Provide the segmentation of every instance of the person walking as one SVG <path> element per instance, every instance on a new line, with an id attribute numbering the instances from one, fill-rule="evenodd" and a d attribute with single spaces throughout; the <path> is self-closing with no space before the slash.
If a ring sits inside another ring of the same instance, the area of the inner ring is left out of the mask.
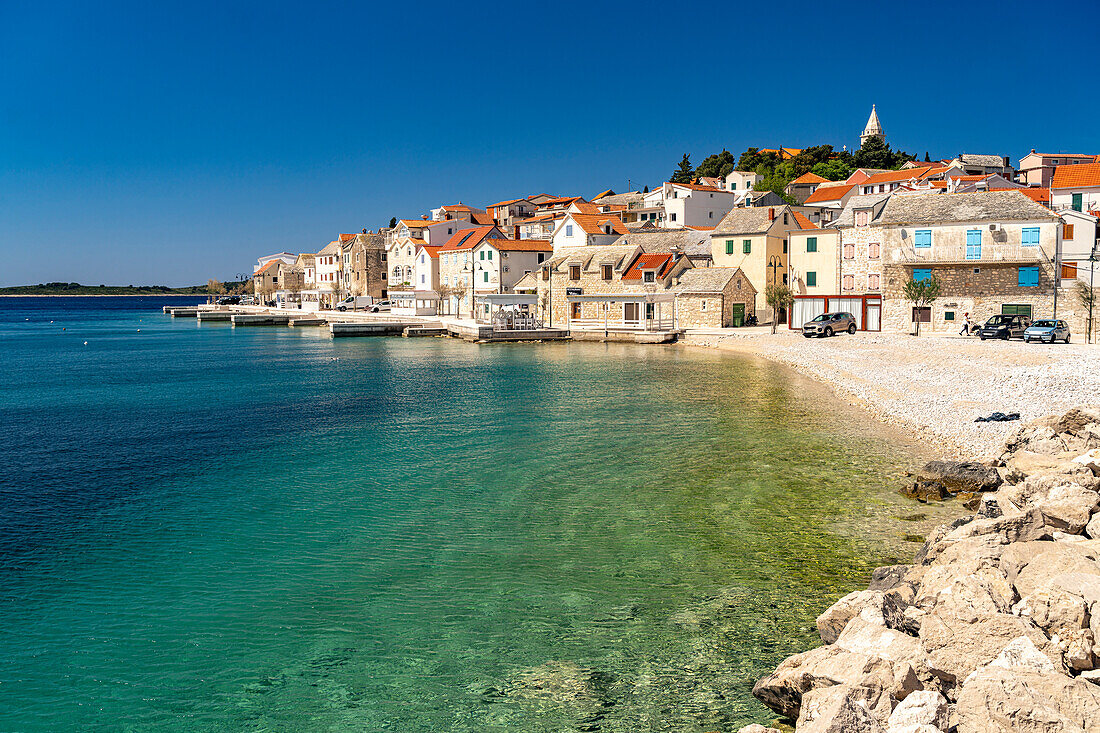
<path id="1" fill-rule="evenodd" d="M 964 324 L 962 330 L 960 331 L 960 335 L 969 336 L 971 332 L 972 324 L 968 312 L 964 314 Z"/>

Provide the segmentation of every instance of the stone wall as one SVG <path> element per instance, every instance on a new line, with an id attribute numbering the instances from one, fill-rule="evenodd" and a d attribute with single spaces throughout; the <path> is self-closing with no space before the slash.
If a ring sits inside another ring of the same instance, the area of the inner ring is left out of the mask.
<path id="1" fill-rule="evenodd" d="M 755 314 L 755 293 L 742 273 L 737 273 L 727 284 L 722 293 L 684 293 L 676 296 L 676 312 L 677 326 L 681 328 L 720 328 L 733 326 L 734 305 L 739 303 L 744 305 L 744 314 L 746 319 Z"/>

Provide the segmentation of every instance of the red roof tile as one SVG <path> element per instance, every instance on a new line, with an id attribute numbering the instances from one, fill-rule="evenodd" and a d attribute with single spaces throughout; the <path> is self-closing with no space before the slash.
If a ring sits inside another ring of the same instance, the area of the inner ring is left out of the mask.
<path id="1" fill-rule="evenodd" d="M 553 246 L 551 242 L 544 240 L 538 240 L 528 239 L 524 240 L 504 239 L 493 239 L 489 240 L 493 247 L 499 250 L 508 252 L 515 251 L 534 251 L 553 252 Z"/>
<path id="2" fill-rule="evenodd" d="M 1046 205 L 1050 204 L 1050 193 L 1049 189 L 1041 188 L 1022 188 L 1000 187 L 990 187 L 989 191 L 1002 191 L 1009 190 L 1018 191 L 1038 203 Z"/>
<path id="3" fill-rule="evenodd" d="M 1062 165 L 1056 167 L 1051 183 L 1051 188 L 1066 188 L 1100 186 L 1100 163 L 1088 163 L 1084 164 Z"/>
<path id="4" fill-rule="evenodd" d="M 821 202 L 827 202 L 838 201 L 851 191 L 858 184 L 849 184 L 837 186 L 824 186 L 820 187 L 806 199 L 806 204 Z"/>
<path id="5" fill-rule="evenodd" d="M 640 280 L 643 276 L 643 271 L 648 270 L 657 270 L 657 277 L 663 277 L 674 260 L 674 255 L 671 253 L 651 253 L 649 254 L 641 254 L 622 276 L 622 280 Z"/>
<path id="6" fill-rule="evenodd" d="M 628 230 L 618 217 L 606 214 L 593 215 L 587 214 L 572 213 L 568 215 L 588 234 L 608 234 L 604 230 L 605 224 L 611 224 L 611 233 L 623 235 L 628 233 Z"/>
<path id="7" fill-rule="evenodd" d="M 796 222 L 797 222 L 802 229 L 818 229 L 819 227 L 811 222 L 806 216 L 799 212 L 792 212 Z"/>
<path id="8" fill-rule="evenodd" d="M 826 182 L 828 179 L 811 172 L 808 172 L 800 176 L 790 182 L 792 184 L 809 184 Z"/>
<path id="9" fill-rule="evenodd" d="M 443 251 L 452 251 L 467 250 L 474 247 L 486 238 L 489 234 L 495 230 L 495 226 L 482 226 L 477 228 L 458 230 L 439 248 Z"/>

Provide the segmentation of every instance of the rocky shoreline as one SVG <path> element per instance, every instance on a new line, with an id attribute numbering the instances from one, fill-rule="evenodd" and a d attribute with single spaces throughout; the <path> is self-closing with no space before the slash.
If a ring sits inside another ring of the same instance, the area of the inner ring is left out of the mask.
<path id="1" fill-rule="evenodd" d="M 912 564 L 876 568 L 867 590 L 849 593 L 816 620 L 823 646 L 790 657 L 754 686 L 753 695 L 804 733 L 993 733 L 1019 731 L 1082 733 L 1100 730 L 1100 416 L 1100 409 L 1074 409 L 1062 415 L 1043 418 L 1018 428 L 1006 441 L 999 457 L 987 462 L 931 462 L 914 480 L 914 490 L 935 499 L 957 494 L 975 513 L 939 527 L 923 545 Z M 740 733 L 764 733 L 776 730 L 753 724 Z"/>

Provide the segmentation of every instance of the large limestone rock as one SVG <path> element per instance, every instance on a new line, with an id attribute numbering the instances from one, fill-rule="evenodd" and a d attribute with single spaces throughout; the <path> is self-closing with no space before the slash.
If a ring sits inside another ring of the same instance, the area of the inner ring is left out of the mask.
<path id="1" fill-rule="evenodd" d="M 1002 483 L 1001 477 L 994 466 L 976 462 L 943 461 L 935 460 L 927 462 L 917 475 L 917 481 L 933 482 L 943 486 L 949 493 L 993 491 Z"/>
<path id="2" fill-rule="evenodd" d="M 886 733 L 884 724 L 891 712 L 891 699 L 880 689 L 842 684 L 810 691 L 804 697 L 796 725 L 797 733 Z"/>
<path id="3" fill-rule="evenodd" d="M 741 728 L 737 733 L 782 733 L 777 729 L 754 723 Z"/>
<path id="4" fill-rule="evenodd" d="M 878 656 L 893 662 L 907 662 L 917 669 L 922 652 L 920 641 L 914 637 L 857 616 L 851 620 L 837 639 L 835 643 L 838 648 L 851 652 L 872 656 Z"/>
<path id="5" fill-rule="evenodd" d="M 882 611 L 883 595 L 882 591 L 855 591 L 841 598 L 817 618 L 816 623 L 822 641 L 826 644 L 833 644 L 852 618 L 860 616 L 869 621 L 884 625 Z"/>
<path id="6" fill-rule="evenodd" d="M 875 568 L 872 572 L 871 580 L 868 586 L 868 590 L 887 591 L 899 586 L 906 581 L 907 576 L 912 567 L 908 565 L 893 565 L 891 566 L 883 566 Z"/>
<path id="7" fill-rule="evenodd" d="M 993 660 L 1012 640 L 1022 636 L 1028 637 L 1035 645 L 1060 661 L 1060 653 L 1051 647 L 1047 638 L 1039 628 L 1029 620 L 1005 613 L 994 614 L 971 623 L 952 616 L 943 609 L 938 609 L 922 619 L 919 637 L 926 655 L 925 665 L 929 673 L 936 677 L 949 689 L 963 680 L 977 668 Z"/>
<path id="8" fill-rule="evenodd" d="M 1009 546 L 1001 557 L 1000 566 L 1021 597 L 1032 595 L 1040 588 L 1045 586 L 1054 576 L 1066 573 L 1078 573 L 1086 575 L 1100 575 L 1100 541 L 1089 540 L 1084 542 L 1022 542 Z"/>
<path id="9" fill-rule="evenodd" d="M 978 518 L 959 525 L 942 535 L 933 535 L 923 553 L 925 563 L 931 563 L 953 545 L 961 541 L 981 537 L 990 558 L 997 557 L 1003 549 L 997 546 L 1019 542 L 1034 541 L 1049 538 L 1051 532 L 1041 511 L 1033 507 L 1023 512 L 1011 512 L 995 518 Z"/>
<path id="10" fill-rule="evenodd" d="M 967 679 L 959 692 L 956 713 L 957 733 L 1087 733 L 1100 730 L 1100 687 L 1055 671 L 1039 671 L 988 665 Z"/>
<path id="11" fill-rule="evenodd" d="M 1100 511 L 1091 517 L 1085 528 L 1085 534 L 1092 539 L 1100 539 Z"/>
<path id="12" fill-rule="evenodd" d="M 894 709 L 888 720 L 889 733 L 896 733 L 897 731 L 916 728 L 920 726 L 929 726 L 935 729 L 947 730 L 949 722 L 949 709 L 948 702 L 938 691 L 922 691 L 912 693 Z"/>
<path id="13" fill-rule="evenodd" d="M 1063 415 L 1052 425 L 1054 432 L 1062 434 L 1066 433 L 1078 437 L 1088 434 L 1090 426 L 1100 425 L 1100 409 L 1094 408 L 1074 408 Z"/>
<path id="14" fill-rule="evenodd" d="M 1049 635 L 1063 630 L 1068 631 L 1086 629 L 1089 613 L 1089 607 L 1084 598 L 1072 591 L 1048 585 L 1023 598 L 1013 606 L 1012 613 L 1031 620 Z"/>
<path id="15" fill-rule="evenodd" d="M 903 662 L 896 663 L 881 657 L 847 651 L 834 645 L 828 645 L 789 657 L 771 674 L 758 681 L 753 689 L 754 696 L 774 711 L 787 717 L 797 718 L 801 707 L 803 695 L 812 690 L 846 683 L 856 687 L 865 687 L 882 690 L 897 700 L 903 699 L 921 686 L 912 665 Z"/>

